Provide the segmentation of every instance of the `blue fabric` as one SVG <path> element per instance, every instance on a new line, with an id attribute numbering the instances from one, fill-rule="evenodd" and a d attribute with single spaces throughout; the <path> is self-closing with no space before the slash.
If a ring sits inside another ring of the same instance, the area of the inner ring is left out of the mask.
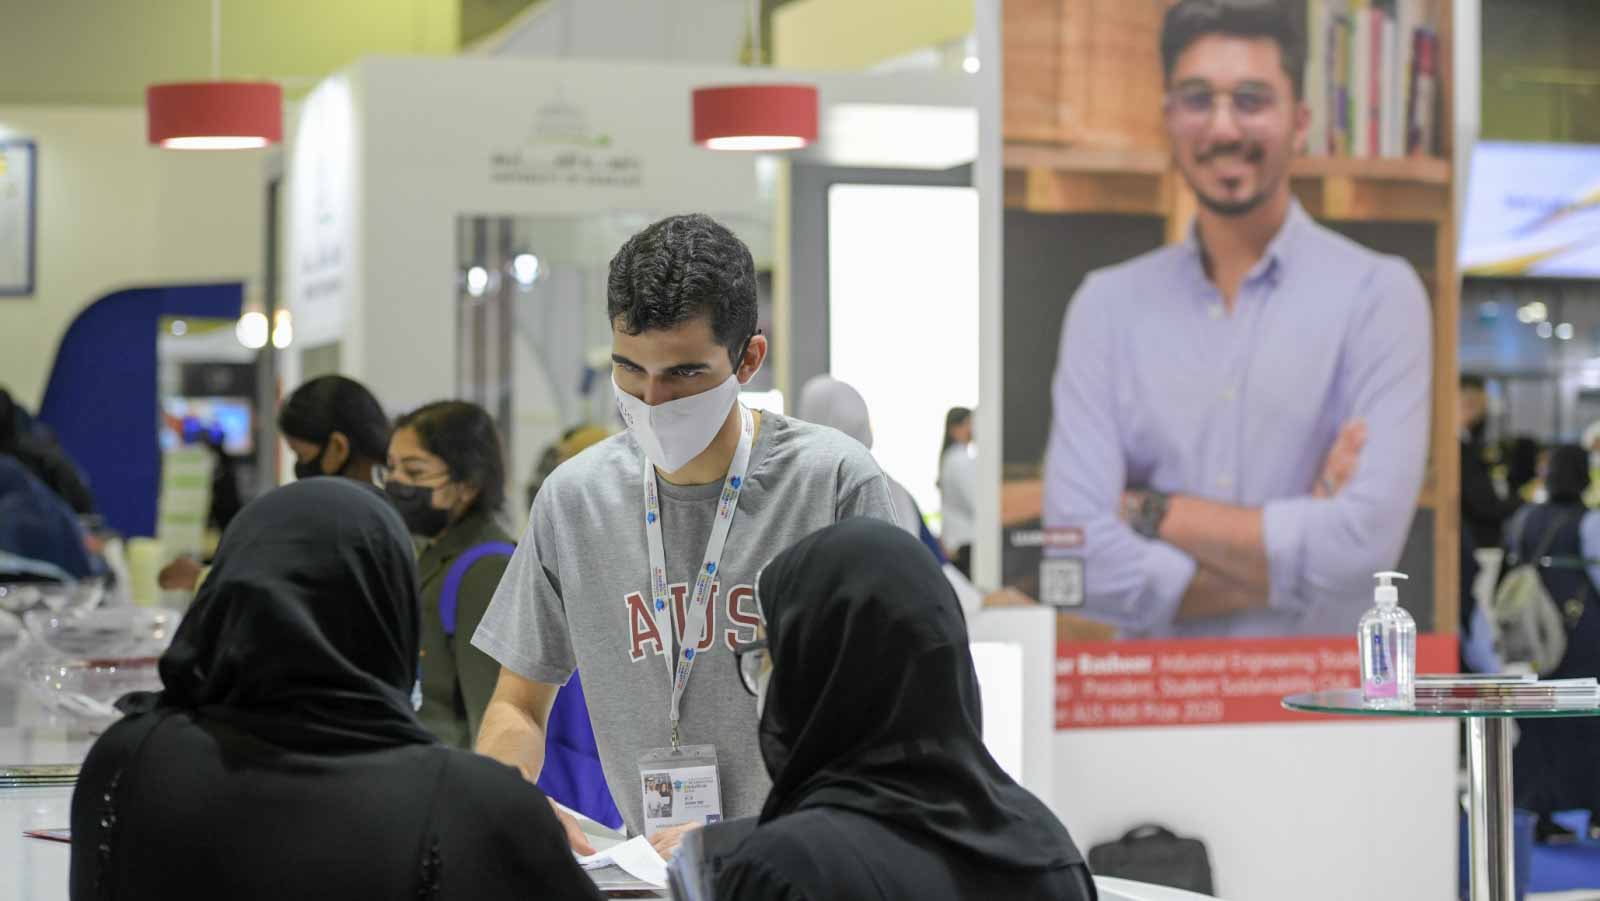
<path id="1" fill-rule="evenodd" d="M 38 419 L 52 429 L 63 447 L 85 472 L 108 526 L 129 536 L 155 536 L 161 468 L 158 428 L 157 343 L 160 319 L 165 316 L 235 319 L 240 315 L 243 292 L 241 283 L 124 290 L 96 300 L 73 321 L 59 346 Z"/>
<path id="2" fill-rule="evenodd" d="M 1527 886 L 1528 892 L 1549 893 L 1583 890 L 1600 891 L 1600 842 L 1584 838 L 1577 842 L 1563 845 L 1531 845 L 1531 865 Z M 1590 817 L 1584 810 L 1555 814 L 1555 821 L 1582 836 L 1586 836 Z M 1522 871 L 1519 857 L 1519 882 Z"/>
<path id="3" fill-rule="evenodd" d="M 577 672 L 558 693 L 547 723 L 546 754 L 538 785 L 548 796 L 606 826 L 619 829 L 623 822 L 606 783 L 579 676 Z M 486 542 L 467 549 L 449 567 L 441 591 L 438 612 L 446 635 L 454 637 L 456 629 L 458 598 L 461 582 L 472 565 L 487 556 L 500 555 L 509 556 L 516 550 L 514 545 L 501 542 Z"/>
<path id="4" fill-rule="evenodd" d="M 440 620 L 445 635 L 453 639 L 456 634 L 458 603 L 460 587 L 467 573 L 475 563 L 484 558 L 497 555 L 509 557 L 515 552 L 515 545 L 504 542 L 487 542 L 467 549 L 451 564 L 441 588 L 439 607 Z"/>
<path id="5" fill-rule="evenodd" d="M 919 539 L 934 555 L 941 565 L 949 562 L 940 542 L 932 533 L 924 521 L 919 518 Z"/>
<path id="6" fill-rule="evenodd" d="M 92 574 L 91 562 L 76 515 L 66 502 L 10 455 L 0 454 L 0 551 L 58 567 L 74 578 L 84 578 Z"/>
<path id="7" fill-rule="evenodd" d="M 1484 610 L 1476 606 L 1471 615 L 1469 633 L 1462 638 L 1461 656 L 1469 672 L 1480 673 L 1498 673 L 1503 671 L 1503 666 L 1494 647 L 1494 636 L 1493 629 Z"/>
<path id="8" fill-rule="evenodd" d="M 545 762 L 537 784 L 549 797 L 615 830 L 624 823 L 606 782 L 585 701 L 579 672 L 574 672 L 568 683 L 559 690 L 548 721 Z"/>

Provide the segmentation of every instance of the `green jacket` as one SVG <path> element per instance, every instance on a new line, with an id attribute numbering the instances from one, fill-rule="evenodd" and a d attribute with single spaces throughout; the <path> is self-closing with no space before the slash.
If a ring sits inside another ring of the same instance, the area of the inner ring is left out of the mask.
<path id="1" fill-rule="evenodd" d="M 444 582 L 452 562 L 467 549 L 488 542 L 515 542 L 488 514 L 471 513 L 420 552 L 418 564 L 422 598 L 421 625 L 421 662 L 423 703 L 418 717 L 445 744 L 470 750 L 499 675 L 500 665 L 491 657 L 471 645 L 471 639 L 485 613 L 510 559 L 499 555 L 485 557 L 474 563 L 464 576 L 458 592 L 456 634 L 447 639 L 438 611 Z"/>

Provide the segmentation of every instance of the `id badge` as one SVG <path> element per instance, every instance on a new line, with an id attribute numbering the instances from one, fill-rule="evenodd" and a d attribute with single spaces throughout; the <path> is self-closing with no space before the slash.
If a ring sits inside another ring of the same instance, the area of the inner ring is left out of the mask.
<path id="1" fill-rule="evenodd" d="M 638 763 L 646 836 L 652 836 L 661 829 L 688 824 L 705 825 L 722 821 L 720 781 L 715 747 L 710 745 L 686 745 L 676 749 L 668 748 L 648 750 L 640 755 Z"/>

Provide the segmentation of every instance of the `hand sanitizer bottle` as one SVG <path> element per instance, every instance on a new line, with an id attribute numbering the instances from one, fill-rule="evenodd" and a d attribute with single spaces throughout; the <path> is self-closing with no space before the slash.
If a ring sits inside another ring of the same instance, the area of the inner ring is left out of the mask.
<path id="1" fill-rule="evenodd" d="M 1416 625 L 1411 615 L 1398 605 L 1398 591 L 1391 580 L 1409 578 L 1398 572 L 1376 573 L 1375 606 L 1361 618 L 1358 628 L 1361 669 L 1361 685 L 1364 704 L 1369 707 L 1394 708 L 1412 706 L 1414 699 Z"/>

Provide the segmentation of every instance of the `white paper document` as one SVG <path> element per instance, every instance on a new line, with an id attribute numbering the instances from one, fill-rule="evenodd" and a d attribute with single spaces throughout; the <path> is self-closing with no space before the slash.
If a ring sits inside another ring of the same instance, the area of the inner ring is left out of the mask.
<path id="1" fill-rule="evenodd" d="M 663 889 L 668 885 L 667 864 L 656 852 L 647 838 L 640 836 L 587 856 L 578 855 L 577 860 L 584 870 L 593 870 L 615 865 L 639 880 Z"/>

